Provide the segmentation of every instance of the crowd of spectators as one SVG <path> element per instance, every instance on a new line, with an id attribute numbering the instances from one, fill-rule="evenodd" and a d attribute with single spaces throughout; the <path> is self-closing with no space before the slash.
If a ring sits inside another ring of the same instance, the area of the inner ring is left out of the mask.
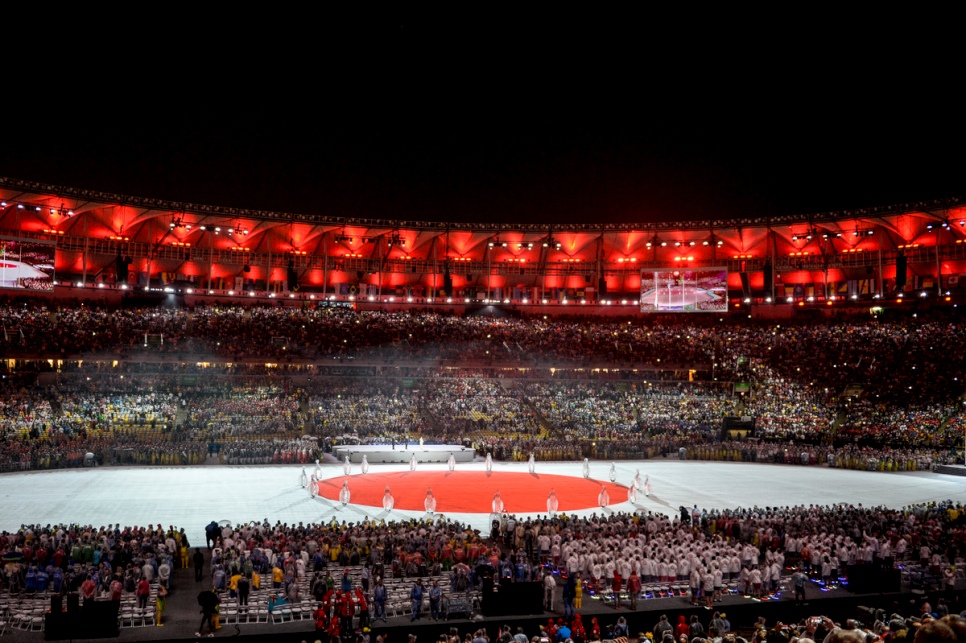
<path id="1" fill-rule="evenodd" d="M 308 593 L 319 606 L 323 623 L 338 618 L 344 630 L 354 631 L 353 614 L 360 615 L 359 627 L 386 617 L 384 581 L 398 588 L 403 578 L 415 587 L 411 592 L 413 620 L 418 618 L 428 595 L 430 614 L 440 614 L 428 587 L 442 579 L 449 596 L 475 593 L 487 577 L 499 584 L 535 580 L 545 585 L 545 608 L 564 617 L 547 623 L 549 628 L 597 628 L 583 635 L 589 640 L 603 634 L 630 636 L 623 618 L 605 625 L 592 618 L 580 619 L 580 595 L 600 594 L 619 609 L 629 587 L 635 588 L 630 605 L 634 610 L 639 597 L 677 595 L 657 589 L 685 585 L 693 601 L 713 606 L 725 590 L 758 597 L 786 592 L 790 601 L 840 584 L 851 564 L 933 572 L 944 586 L 955 585 L 954 569 L 966 550 L 966 509 L 959 503 L 945 501 L 894 509 L 848 505 L 740 508 L 728 510 L 685 509 L 676 517 L 648 513 L 595 515 L 583 518 L 563 515 L 521 520 L 507 513 L 487 537 L 461 524 L 444 520 L 426 521 L 301 524 L 244 523 L 235 529 L 226 523 L 208 526 L 212 556 L 209 570 L 214 591 L 235 598 L 240 582 L 271 588 L 273 602 L 299 605 Z M 732 626 L 721 612 L 710 612 L 705 631 L 711 638 L 728 637 Z M 835 625 L 827 618 L 803 625 L 811 633 Z M 662 642 L 664 628 L 660 621 L 647 636 Z M 759 631 L 760 623 L 736 623 L 733 629 Z M 930 618 L 931 606 L 924 604 L 915 617 Z M 793 584 L 814 589 L 791 592 Z M 797 628 L 777 623 L 774 631 Z M 694 640 L 685 623 L 686 640 Z"/>
<path id="2" fill-rule="evenodd" d="M 303 458 L 285 444 L 304 435 L 349 436 L 364 443 L 415 440 L 470 444 L 498 459 L 566 459 L 670 456 L 686 448 L 686 457 L 805 463 L 887 470 L 919 469 L 950 460 L 966 425 L 960 394 L 962 339 L 955 320 L 942 313 L 785 324 L 716 316 L 621 319 L 459 316 L 420 311 L 358 311 L 346 308 L 297 308 L 200 305 L 194 308 L 113 308 L 82 302 L 6 299 L 0 305 L 4 318 L 4 347 L 8 354 L 109 356 L 61 361 L 57 377 L 0 384 L 0 452 L 8 468 L 80 466 L 92 452 L 96 462 L 191 463 L 204 461 L 205 445 L 218 444 L 235 461 L 271 461 Z M 348 372 L 339 377 L 253 365 L 192 367 L 203 359 L 274 358 L 280 354 L 316 360 L 335 356 Z M 756 420 L 756 441 L 734 444 L 720 441 L 724 416 L 746 416 Z M 393 375 L 382 371 L 395 362 L 405 362 Z M 164 336 L 164 343 L 144 342 L 147 335 Z"/>
<path id="3" fill-rule="evenodd" d="M 0 547 L 7 555 L 4 573 L 0 575 L 0 588 L 11 592 L 66 594 L 77 591 L 86 601 L 116 595 L 118 600 L 122 592 L 135 594 L 142 580 L 171 589 L 172 570 L 186 565 L 189 542 L 184 530 L 169 526 L 166 530 L 162 525 L 132 526 L 110 525 L 98 527 L 87 525 L 43 525 L 23 525 L 17 532 L 0 534 Z"/>

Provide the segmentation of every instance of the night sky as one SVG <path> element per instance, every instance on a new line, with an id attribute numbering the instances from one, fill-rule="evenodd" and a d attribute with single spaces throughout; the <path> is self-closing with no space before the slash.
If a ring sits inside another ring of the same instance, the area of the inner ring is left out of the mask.
<path id="1" fill-rule="evenodd" d="M 102 96 L 96 87 L 54 107 L 6 99 L 9 115 L 0 144 L 0 176 L 192 203 L 314 214 L 404 220 L 524 223 L 647 222 L 813 213 L 966 195 L 965 120 L 953 88 L 961 82 L 960 56 L 935 37 L 927 44 L 904 39 L 901 48 L 883 32 L 855 44 L 848 26 L 819 33 L 804 28 L 748 41 L 750 31 L 709 37 L 678 26 L 682 39 L 673 48 L 649 42 L 659 30 L 652 25 L 642 34 L 602 32 L 600 21 L 584 27 L 579 18 L 565 23 L 489 30 L 478 25 L 445 32 L 409 17 L 383 23 L 365 47 L 314 58 L 291 73 L 266 76 L 249 68 L 254 53 L 221 60 L 217 75 L 195 61 L 155 67 L 146 77 Z"/>

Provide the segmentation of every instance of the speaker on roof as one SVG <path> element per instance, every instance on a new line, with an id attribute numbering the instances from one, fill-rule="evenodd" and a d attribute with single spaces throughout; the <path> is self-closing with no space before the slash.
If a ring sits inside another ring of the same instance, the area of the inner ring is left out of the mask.
<path id="1" fill-rule="evenodd" d="M 129 275 L 129 262 L 120 256 L 118 256 L 116 260 L 116 267 L 115 265 L 116 274 L 115 283 L 127 283 Z"/>
<path id="2" fill-rule="evenodd" d="M 773 268 L 771 262 L 765 262 L 763 267 L 764 285 L 764 289 L 766 293 L 769 297 L 773 287 Z"/>
<path id="3" fill-rule="evenodd" d="M 248 273 L 252 270 L 251 269 L 250 265 L 246 264 L 243 267 L 243 271 L 244 273 Z"/>
<path id="4" fill-rule="evenodd" d="M 453 288 L 453 284 L 451 274 L 447 272 L 443 276 L 443 287 L 444 295 L 448 297 L 452 296 Z"/>
<path id="5" fill-rule="evenodd" d="M 598 290 L 599 294 L 603 295 L 607 295 L 607 283 L 605 277 L 600 277 L 598 280 Z"/>
<path id="6" fill-rule="evenodd" d="M 751 298 L 750 282 L 747 272 L 739 272 L 742 288 L 743 298 Z"/>
<path id="7" fill-rule="evenodd" d="M 904 288 L 907 282 L 907 257 L 901 253 L 896 257 L 896 270 L 895 285 L 897 290 L 900 290 Z"/>

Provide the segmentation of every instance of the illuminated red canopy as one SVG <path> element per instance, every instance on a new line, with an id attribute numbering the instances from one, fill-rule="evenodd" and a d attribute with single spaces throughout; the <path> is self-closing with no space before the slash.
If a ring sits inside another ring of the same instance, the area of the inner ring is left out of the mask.
<path id="1" fill-rule="evenodd" d="M 957 199 L 810 215 L 642 224 L 589 224 L 557 228 L 545 225 L 505 225 L 383 220 L 258 211 L 148 199 L 0 178 L 0 234 L 57 241 L 57 274 L 93 276 L 111 269 L 118 256 L 132 259 L 131 272 L 224 284 L 236 279 L 256 281 L 265 291 L 286 280 L 292 267 L 304 288 L 344 295 L 346 288 L 378 283 L 381 288 L 418 287 L 428 294 L 450 282 L 453 288 L 529 292 L 559 288 L 634 293 L 639 287 L 641 270 L 661 266 L 724 266 L 732 273 L 731 287 L 740 288 L 739 273 L 748 273 L 748 287 L 761 291 L 767 267 L 774 267 L 774 287 L 864 279 L 893 279 L 897 255 L 905 255 L 911 277 L 953 276 L 966 271 L 966 207 Z"/>

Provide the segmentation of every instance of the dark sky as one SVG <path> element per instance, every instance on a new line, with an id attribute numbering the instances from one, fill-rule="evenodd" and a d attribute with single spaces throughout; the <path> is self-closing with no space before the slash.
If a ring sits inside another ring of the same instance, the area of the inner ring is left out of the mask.
<path id="1" fill-rule="evenodd" d="M 260 55 L 217 56 L 153 65 L 142 77 L 106 93 L 97 86 L 53 106 L 5 98 L 12 112 L 0 148 L 0 176 L 194 203 L 327 215 L 376 218 L 518 223 L 636 222 L 810 213 L 966 195 L 963 116 L 955 96 L 962 72 L 939 38 L 929 42 L 897 41 L 894 33 L 874 33 L 856 43 L 849 27 L 817 33 L 806 28 L 750 39 L 753 30 L 711 36 L 677 26 L 681 39 L 650 42 L 661 29 L 606 31 L 600 21 L 584 26 L 578 17 L 560 24 L 491 29 L 475 26 L 445 31 L 405 17 L 381 25 L 369 45 L 301 61 L 297 71 L 250 65 Z"/>

